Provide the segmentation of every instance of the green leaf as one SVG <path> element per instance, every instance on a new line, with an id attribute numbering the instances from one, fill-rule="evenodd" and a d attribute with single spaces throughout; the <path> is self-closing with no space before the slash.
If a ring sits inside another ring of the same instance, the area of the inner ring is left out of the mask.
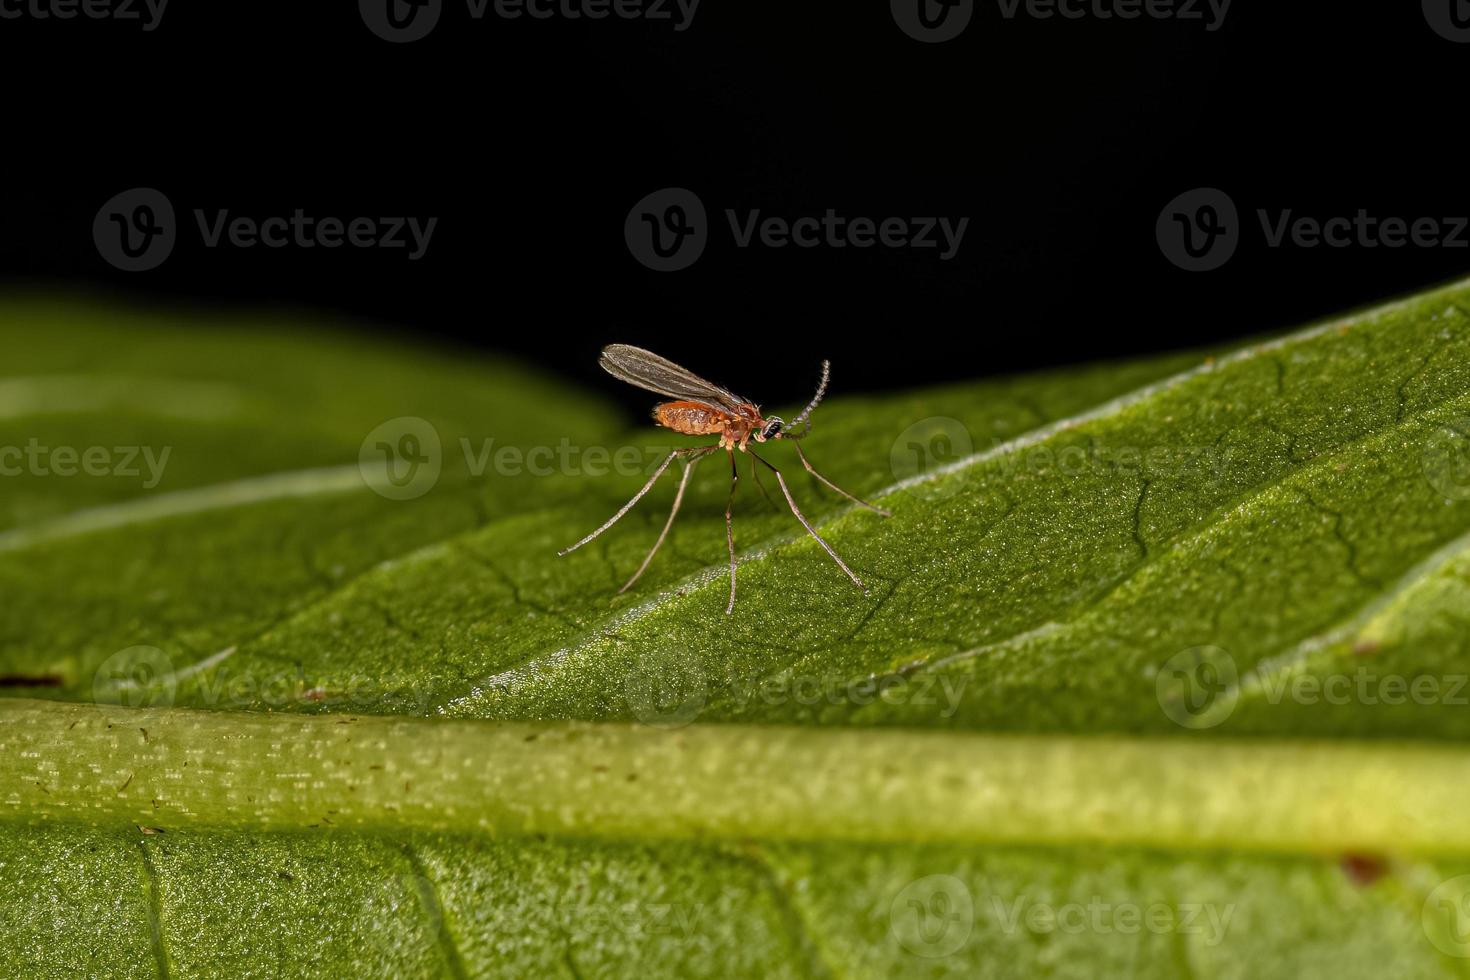
<path id="1" fill-rule="evenodd" d="M 0 447 L 98 449 L 99 476 L 25 456 L 0 497 L 0 692 L 0 894 L 0 920 L 23 975 L 395 975 L 1030 976 L 1040 972 L 1235 975 L 1440 975 L 1459 971 L 1470 836 L 1463 827 L 1470 569 L 1470 286 L 1460 284 L 1218 356 L 1182 355 L 864 399 L 842 393 L 841 361 L 806 448 L 824 474 L 893 511 L 890 519 L 853 509 L 806 478 L 785 444 L 765 446 L 815 525 L 870 586 L 866 596 L 745 477 L 738 490 L 739 603 L 727 618 L 723 461 L 702 464 L 666 546 L 632 592 L 616 595 L 662 526 L 674 476 L 596 543 L 561 559 L 555 553 L 607 519 L 675 443 L 526 368 L 276 322 L 219 323 L 35 299 L 1 307 Z M 382 470 L 383 452 L 424 460 L 400 488 Z"/>

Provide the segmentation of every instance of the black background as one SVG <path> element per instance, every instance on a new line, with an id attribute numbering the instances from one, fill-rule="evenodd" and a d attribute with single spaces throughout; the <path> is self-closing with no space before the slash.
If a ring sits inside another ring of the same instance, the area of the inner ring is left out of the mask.
<path id="1" fill-rule="evenodd" d="M 1466 213 L 1463 103 L 1470 47 L 1438 37 L 1417 4 L 1289 4 L 1237 1 L 1215 32 L 1199 21 L 1003 18 L 996 0 L 978 2 L 967 30 L 946 44 L 920 44 L 898 29 L 886 2 L 842 4 L 704 0 L 685 32 L 668 21 L 470 18 L 463 0 L 448 0 L 435 31 L 413 44 L 389 44 L 368 31 L 355 4 L 173 3 L 151 33 L 134 21 L 0 19 L 0 77 L 8 93 L 0 287 L 58 289 L 237 310 L 290 308 L 344 315 L 363 326 L 518 354 L 614 394 L 594 365 L 597 348 L 614 340 L 649 346 L 759 400 L 800 400 L 822 355 L 835 360 L 834 390 L 903 387 L 1221 341 L 1285 327 L 1458 276 L 1470 265 L 1467 249 L 1268 248 L 1254 218 L 1257 207 L 1309 215 L 1447 216 Z M 302 209 L 316 217 L 415 215 L 440 219 L 426 257 L 410 263 L 402 250 L 204 249 L 191 221 L 194 207 L 261 218 Z M 790 218 L 806 215 L 970 217 L 959 255 L 946 263 L 931 250 L 736 249 L 724 224 L 725 207 Z M 91 220 L 108 197 L 136 185 L 162 189 L 186 224 L 172 256 L 153 272 L 126 274 L 103 263 L 91 240 Z M 658 274 L 636 263 L 623 241 L 624 216 L 645 193 L 676 184 L 695 190 L 711 213 L 712 243 L 690 269 Z M 1223 188 L 1241 209 L 1244 241 L 1219 271 L 1186 273 L 1162 257 L 1153 223 L 1170 198 L 1197 185 Z"/>

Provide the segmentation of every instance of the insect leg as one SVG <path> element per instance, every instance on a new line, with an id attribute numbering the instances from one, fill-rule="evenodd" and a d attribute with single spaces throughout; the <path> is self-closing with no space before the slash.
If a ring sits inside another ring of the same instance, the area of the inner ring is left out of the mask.
<path id="1" fill-rule="evenodd" d="M 590 542 L 618 521 L 649 491 L 676 457 L 690 454 L 691 449 L 674 449 L 663 461 L 644 486 L 620 509 L 600 527 L 573 545 L 559 551 L 557 556 L 563 556 Z M 697 447 L 704 450 L 709 447 Z"/>
<path id="2" fill-rule="evenodd" d="M 850 579 L 867 595 L 868 590 L 865 585 L 828 543 L 821 537 L 801 512 L 790 492 L 780 470 L 752 451 L 752 455 L 774 473 L 781 489 L 794 515 L 810 534 Z"/>
<path id="3" fill-rule="evenodd" d="M 664 541 L 677 515 L 688 483 L 691 477 L 694 465 L 713 449 L 706 449 L 700 452 L 689 453 L 668 518 L 653 546 L 635 573 L 619 590 L 619 595 L 627 591 L 638 579 L 649 565 Z"/>
<path id="4" fill-rule="evenodd" d="M 727 616 L 733 612 L 736 595 L 736 568 L 735 549 L 733 539 L 733 505 L 739 477 L 733 448 L 727 447 L 731 468 L 731 486 L 725 514 L 727 529 L 727 542 L 729 558 L 730 580 L 730 594 L 726 612 Z"/>
<path id="5" fill-rule="evenodd" d="M 779 508 L 764 486 L 763 482 L 761 481 L 754 457 L 750 460 L 751 475 L 761 493 L 769 505 L 779 513 Z"/>
<path id="6" fill-rule="evenodd" d="M 796 449 L 797 454 L 806 470 L 824 485 L 857 504 L 885 517 L 891 517 L 890 511 L 867 502 L 836 485 L 813 468 L 798 442 L 793 441 L 792 444 Z"/>

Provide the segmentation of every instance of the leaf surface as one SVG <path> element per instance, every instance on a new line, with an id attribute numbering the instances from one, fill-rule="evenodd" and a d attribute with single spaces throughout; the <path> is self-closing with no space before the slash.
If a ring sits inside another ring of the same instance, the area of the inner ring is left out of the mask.
<path id="1" fill-rule="evenodd" d="M 1465 843 L 1453 820 L 1464 770 L 1470 503 L 1470 287 L 1456 285 L 1214 357 L 1180 355 L 881 397 L 843 396 L 840 363 L 806 449 L 824 474 L 893 511 L 889 520 L 851 508 L 806 478 L 786 445 L 766 446 L 815 524 L 870 586 L 865 596 L 743 475 L 738 492 L 739 604 L 724 616 L 724 461 L 703 462 L 665 549 L 633 592 L 615 595 L 662 526 L 673 478 L 592 546 L 555 558 L 631 496 L 671 444 L 587 396 L 525 369 L 273 321 L 219 323 L 35 299 L 1 309 L 0 446 L 138 448 L 137 475 L 7 474 L 0 506 L 0 692 L 0 749 L 0 914 L 25 975 L 541 975 L 996 976 L 1130 971 L 1142 975 L 1441 975 L 1459 972 Z M 608 724 L 694 753 L 663 764 L 605 746 L 608 770 L 645 759 L 647 816 L 596 772 L 553 791 L 533 774 L 559 772 L 552 734 L 565 719 Z M 195 711 L 251 711 L 287 751 L 304 721 L 416 715 L 425 734 L 371 739 L 296 769 L 230 735 L 231 713 L 194 728 Z M 530 724 L 528 777 L 496 784 L 495 808 L 560 818 L 487 829 L 449 772 L 508 760 L 482 721 Z M 368 487 L 380 442 L 404 450 L 402 418 L 422 419 L 438 440 L 439 478 L 415 499 L 391 499 Z M 306 816 L 334 773 L 393 762 L 394 745 L 448 745 L 389 796 Z M 735 745 L 777 760 L 729 812 L 694 774 L 739 771 Z M 260 781 L 290 819 L 277 824 L 213 773 Z M 63 721 L 75 710 L 107 713 L 96 757 Z M 410 820 L 407 799 L 434 801 L 434 823 Z M 1067 773 L 1110 774 L 1080 797 Z M 1332 747 L 1330 781 L 1303 736 Z M 867 777 L 871 804 L 837 802 Z M 1297 819 L 1258 820 L 1262 800 Z M 167 462 L 148 483 L 145 447 Z M 604 471 L 630 445 L 637 464 Z M 613 817 L 578 825 L 603 800 Z"/>

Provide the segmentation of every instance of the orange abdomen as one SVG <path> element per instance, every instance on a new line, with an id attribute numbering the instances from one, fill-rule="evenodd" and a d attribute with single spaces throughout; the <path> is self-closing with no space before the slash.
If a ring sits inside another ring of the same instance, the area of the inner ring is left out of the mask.
<path id="1" fill-rule="evenodd" d="M 705 435 L 722 433 L 730 417 L 697 402 L 683 401 L 660 403 L 653 409 L 653 417 L 658 424 L 680 433 L 688 435 Z"/>

